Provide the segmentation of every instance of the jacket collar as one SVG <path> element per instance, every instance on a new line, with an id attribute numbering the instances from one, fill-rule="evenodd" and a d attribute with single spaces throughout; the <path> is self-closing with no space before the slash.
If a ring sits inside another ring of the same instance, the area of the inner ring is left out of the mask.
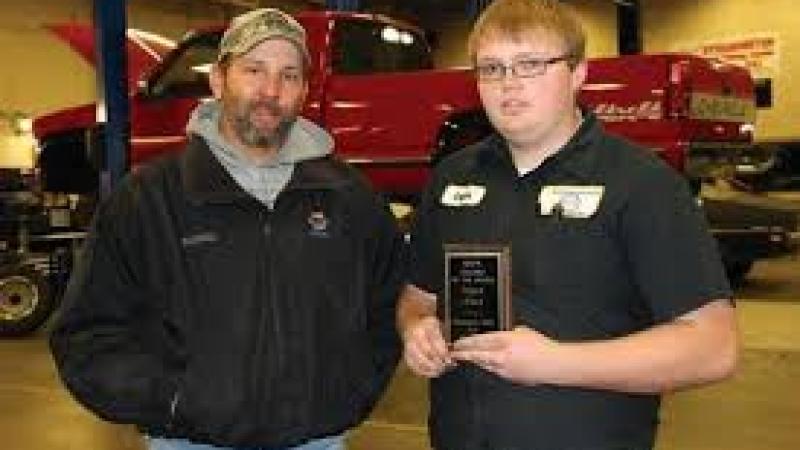
<path id="1" fill-rule="evenodd" d="M 253 198 L 232 177 L 213 154 L 204 140 L 199 136 L 191 134 L 185 151 L 180 157 L 181 175 L 181 182 L 188 199 L 195 203 L 230 203 Z M 328 155 L 297 163 L 290 180 L 284 191 L 293 190 L 328 190 L 340 188 L 350 183 L 349 179 L 341 176 L 341 172 L 333 169 L 328 162 L 332 157 Z"/>
<path id="2" fill-rule="evenodd" d="M 196 135 L 190 134 L 185 152 L 181 156 L 180 160 L 182 184 L 189 200 L 195 203 L 227 203 L 249 197 L 248 193 L 238 185 L 213 154 L 203 139 Z"/>

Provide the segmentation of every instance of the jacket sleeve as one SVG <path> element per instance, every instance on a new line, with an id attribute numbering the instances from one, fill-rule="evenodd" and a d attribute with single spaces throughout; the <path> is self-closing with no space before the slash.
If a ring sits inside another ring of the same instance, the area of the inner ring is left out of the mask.
<path id="1" fill-rule="evenodd" d="M 163 427 L 168 420 L 170 403 L 175 390 L 165 373 L 164 360 L 160 355 L 159 344 L 164 338 L 156 307 L 157 293 L 152 291 L 136 272 L 145 263 L 136 247 L 142 234 L 135 213 L 135 194 L 129 189 L 117 193 L 98 209 L 90 232 L 67 288 L 62 309 L 50 337 L 50 345 L 60 377 L 73 396 L 83 405 L 101 417 L 112 422 L 137 424 L 149 429 Z"/>
<path id="2" fill-rule="evenodd" d="M 368 296 L 367 321 L 378 375 L 373 393 L 376 400 L 385 389 L 395 370 L 400 354 L 400 343 L 395 324 L 395 311 L 398 297 L 405 282 L 406 246 L 403 236 L 398 229 L 397 222 L 384 201 L 377 196 L 373 195 L 370 206 L 372 211 L 367 217 L 371 216 L 374 220 L 368 221 L 370 227 L 365 231 L 371 239 L 366 263 L 370 278 L 367 283 L 369 291 Z"/>

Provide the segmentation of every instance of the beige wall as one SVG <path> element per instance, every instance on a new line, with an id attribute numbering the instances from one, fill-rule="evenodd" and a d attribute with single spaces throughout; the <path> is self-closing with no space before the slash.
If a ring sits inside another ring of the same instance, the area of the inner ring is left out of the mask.
<path id="1" fill-rule="evenodd" d="M 36 114 L 62 105 L 79 103 L 92 96 L 94 91 L 93 72 L 90 66 L 77 58 L 71 50 L 41 28 L 46 21 L 89 21 L 87 0 L 76 0 L 57 2 L 42 0 L 32 0 L 25 2 L 17 2 L 13 8 L 5 6 L 0 17 L 0 48 L 4 48 L 3 63 L 0 67 L 0 111 L 19 111 Z"/>
<path id="2" fill-rule="evenodd" d="M 0 48 L 4 48 L 4 62 L 0 67 L 0 112 L 20 111 L 33 116 L 67 107 L 92 101 L 95 97 L 95 69 L 78 56 L 64 43 L 43 29 L 44 23 L 59 22 L 70 22 L 91 23 L 93 0 L 27 0 L 15 4 L 13 8 L 4 5 L 0 17 Z M 178 38 L 189 28 L 196 24 L 223 19 L 228 11 L 220 7 L 189 0 L 129 0 L 128 5 L 128 19 L 130 26 L 156 32 L 172 38 Z"/>
<path id="3" fill-rule="evenodd" d="M 587 52 L 588 57 L 597 57 L 614 56 L 618 54 L 617 43 L 617 28 L 616 7 L 612 1 L 604 0 L 568 0 L 567 3 L 573 6 L 583 23 L 586 30 L 588 39 Z"/>
<path id="4" fill-rule="evenodd" d="M 794 51 L 800 44 L 800 25 L 796 0 L 643 0 L 643 13 L 644 45 L 646 52 L 668 51 L 682 46 L 764 33 L 770 33 L 778 37 L 778 68 L 773 78 L 773 106 L 768 109 L 759 109 L 757 117 L 756 139 L 763 140 L 800 139 L 800 121 L 795 117 L 800 108 L 800 97 L 794 80 L 800 77 L 800 53 Z"/>
<path id="5" fill-rule="evenodd" d="M 587 52 L 588 57 L 612 56 L 617 54 L 616 31 L 616 8 L 610 0 L 568 0 L 567 3 L 574 7 L 576 13 L 584 25 L 588 37 Z M 439 41 L 434 55 L 437 66 L 442 67 L 464 66 L 469 64 L 466 52 L 466 40 L 472 24 L 471 20 L 461 17 L 454 17 L 443 22 L 437 31 L 439 35 Z"/>

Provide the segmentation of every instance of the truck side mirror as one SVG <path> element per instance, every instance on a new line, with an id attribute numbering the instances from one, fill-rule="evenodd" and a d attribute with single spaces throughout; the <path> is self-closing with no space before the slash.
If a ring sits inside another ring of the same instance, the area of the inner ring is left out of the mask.
<path id="1" fill-rule="evenodd" d="M 135 93 L 136 97 L 146 97 L 150 96 L 150 87 L 146 79 L 140 79 L 137 83 L 137 87 Z"/>

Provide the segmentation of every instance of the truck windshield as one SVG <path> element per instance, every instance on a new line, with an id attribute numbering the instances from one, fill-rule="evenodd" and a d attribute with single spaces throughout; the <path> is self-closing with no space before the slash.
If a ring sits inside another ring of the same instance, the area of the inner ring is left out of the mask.
<path id="1" fill-rule="evenodd" d="M 185 42 L 165 63 L 162 70 L 158 71 L 150 81 L 149 94 L 156 97 L 203 97 L 211 95 L 208 79 L 208 74 L 217 54 L 217 48 L 220 37 L 220 33 L 205 33 Z"/>
<path id="2" fill-rule="evenodd" d="M 365 74 L 403 72 L 430 69 L 432 65 L 430 50 L 424 37 L 411 29 L 406 29 L 389 23 L 355 20 L 341 20 L 336 23 L 333 53 L 333 63 L 335 74 Z"/>

